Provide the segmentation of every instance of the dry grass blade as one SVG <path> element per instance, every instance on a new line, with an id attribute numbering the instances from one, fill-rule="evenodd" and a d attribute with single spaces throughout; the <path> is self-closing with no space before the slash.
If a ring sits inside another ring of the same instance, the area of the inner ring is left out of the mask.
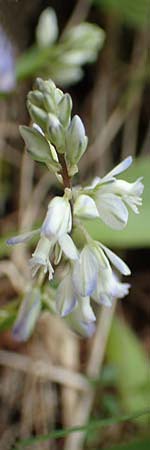
<path id="1" fill-rule="evenodd" d="M 102 307 L 102 308 L 97 325 L 97 330 L 93 340 L 93 344 L 91 348 L 91 353 L 87 362 L 86 375 L 90 377 L 95 377 L 100 376 L 103 360 L 105 354 L 105 350 L 110 329 L 114 313 L 115 312 L 116 302 L 114 302 L 113 307 L 109 311 L 106 307 Z M 85 426 L 89 418 L 95 395 L 95 391 L 91 388 L 89 388 L 89 391 L 81 396 L 75 409 L 73 416 L 72 426 L 79 424 Z M 85 433 L 74 433 L 68 436 L 66 442 L 65 446 L 65 450 L 80 450 L 83 448 L 83 444 L 85 437 Z"/>
<path id="2" fill-rule="evenodd" d="M 8 351 L 0 350 L 0 365 L 6 366 L 11 368 L 15 370 L 19 370 L 23 372 L 31 374 L 38 378 L 45 380 L 49 380 L 55 383 L 59 383 L 60 384 L 79 391 L 87 391 L 89 388 L 89 383 L 84 375 L 68 369 L 64 368 L 60 366 L 56 366 L 46 363 L 41 360 L 32 360 L 31 357 Z"/>

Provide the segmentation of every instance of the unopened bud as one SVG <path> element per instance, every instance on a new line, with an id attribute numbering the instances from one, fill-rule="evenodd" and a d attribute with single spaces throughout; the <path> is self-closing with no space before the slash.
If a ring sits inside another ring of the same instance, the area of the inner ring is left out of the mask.
<path id="1" fill-rule="evenodd" d="M 58 116 L 60 121 L 64 127 L 67 127 L 69 125 L 71 112 L 72 108 L 72 100 L 69 94 L 64 94 L 62 98 L 58 105 Z"/>
<path id="2" fill-rule="evenodd" d="M 47 113 L 42 109 L 32 104 L 28 101 L 27 100 L 27 105 L 30 116 L 33 121 L 34 122 L 39 125 L 42 130 L 44 131 L 46 130 L 47 120 Z"/>
<path id="3" fill-rule="evenodd" d="M 47 126 L 47 130 L 49 137 L 50 140 L 53 145 L 55 145 L 56 148 L 59 153 L 64 153 L 65 149 L 65 141 L 64 130 L 59 120 L 56 116 L 56 115 L 49 113 L 51 114 L 48 114 Z"/>
<path id="4" fill-rule="evenodd" d="M 67 163 L 68 161 L 70 167 L 73 166 L 78 163 L 78 162 L 85 151 L 86 149 L 88 140 L 86 135 L 85 134 L 85 130 L 82 122 L 79 116 L 75 115 L 72 120 L 67 132 L 66 141 L 66 151 Z"/>

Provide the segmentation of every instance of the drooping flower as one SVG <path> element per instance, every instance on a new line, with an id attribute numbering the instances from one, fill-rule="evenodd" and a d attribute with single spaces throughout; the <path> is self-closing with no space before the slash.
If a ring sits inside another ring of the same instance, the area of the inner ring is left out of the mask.
<path id="1" fill-rule="evenodd" d="M 129 183 L 123 180 L 118 179 L 114 178 L 130 166 L 132 162 L 132 158 L 129 156 L 105 176 L 101 178 L 96 177 L 96 178 L 92 184 L 83 190 L 79 191 L 79 195 L 75 203 L 75 214 L 79 216 L 89 217 L 88 209 L 88 205 L 90 205 L 90 199 L 92 199 L 94 203 L 92 203 L 92 211 L 93 217 L 99 216 L 105 224 L 111 227 L 111 228 L 120 230 L 126 226 L 128 219 L 128 211 L 127 206 L 130 206 L 132 210 L 136 213 L 138 213 L 138 206 L 142 204 L 141 195 L 144 188 L 140 178 L 133 183 Z"/>
<path id="2" fill-rule="evenodd" d="M 95 290 L 96 289 L 99 277 L 102 279 L 110 265 L 109 260 L 112 264 L 121 274 L 128 275 L 130 274 L 130 270 L 126 263 L 114 253 L 109 249 L 99 242 L 91 240 L 91 242 L 86 245 L 81 252 L 79 258 L 75 261 L 73 271 L 73 282 L 77 293 L 82 296 L 92 295 Z"/>
<path id="3" fill-rule="evenodd" d="M 50 259 L 54 259 L 54 264 L 57 265 L 60 261 L 63 252 L 64 256 L 72 261 L 78 259 L 78 252 L 72 238 L 67 233 L 71 231 L 72 221 L 71 209 L 68 197 L 69 197 L 69 193 L 67 189 L 63 197 L 56 197 L 49 203 L 48 210 L 46 217 L 41 228 L 41 229 L 34 230 L 9 239 L 7 242 L 10 245 L 14 245 L 26 242 L 34 236 L 40 234 L 40 238 L 38 242 L 37 246 L 29 262 L 33 276 L 35 276 L 39 269 L 43 267 L 44 273 L 49 273 L 49 280 L 53 279 L 54 270 L 52 265 Z"/>
<path id="4" fill-rule="evenodd" d="M 121 298 L 122 298 L 127 295 L 129 291 L 130 285 L 129 283 L 121 283 L 118 278 L 117 276 L 112 270 L 110 266 L 108 266 L 108 267 L 105 271 L 101 272 L 99 272 L 98 280 L 95 291 L 92 294 L 92 298 L 99 304 L 103 304 L 106 306 L 111 307 L 114 299 Z"/>
<path id="5" fill-rule="evenodd" d="M 90 300 L 89 296 L 85 297 L 78 296 L 78 301 L 75 307 L 72 312 L 65 317 L 65 320 L 70 327 L 74 331 L 78 334 L 83 337 L 90 337 L 94 334 L 96 326 L 95 324 L 96 318 L 94 313 L 90 304 Z"/>

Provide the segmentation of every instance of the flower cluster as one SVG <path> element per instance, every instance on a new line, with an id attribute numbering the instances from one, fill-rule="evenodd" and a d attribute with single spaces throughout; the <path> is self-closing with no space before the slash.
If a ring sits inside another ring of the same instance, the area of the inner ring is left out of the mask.
<path id="1" fill-rule="evenodd" d="M 100 242 L 92 239 L 84 227 L 82 219 L 89 218 L 93 221 L 97 216 L 107 225 L 117 230 L 125 227 L 128 220 L 128 207 L 138 214 L 138 207 L 141 203 L 141 196 L 143 189 L 141 178 L 132 183 L 115 178 L 129 167 L 132 162 L 132 157 L 128 157 L 104 177 L 94 179 L 90 186 L 84 187 L 78 186 L 72 188 L 72 177 L 78 170 L 78 163 L 87 146 L 87 139 L 82 121 L 77 115 L 71 117 L 72 102 L 70 96 L 59 90 L 51 80 L 45 81 L 37 78 L 35 90 L 29 93 L 27 102 L 29 113 L 33 122 L 32 127 L 21 126 L 20 131 L 32 158 L 45 164 L 49 170 L 53 170 L 64 189 L 63 195 L 54 197 L 49 203 L 47 213 L 41 228 L 10 239 L 8 243 L 12 245 L 26 241 L 38 233 L 40 237 L 37 246 L 29 262 L 33 278 L 40 269 L 45 275 L 48 271 L 49 283 L 55 275 L 59 264 L 61 268 L 58 273 L 57 287 L 53 292 L 53 309 L 58 313 L 80 334 L 84 336 L 90 336 L 94 331 L 96 318 L 91 305 L 91 300 L 111 308 L 114 298 L 121 298 L 128 294 L 130 284 L 120 282 L 119 273 L 126 276 L 130 274 L 130 270 L 124 261 Z M 21 311 L 15 326 L 15 333 L 19 329 L 18 320 L 25 330 L 25 340 L 27 336 L 26 320 L 33 325 L 34 320 L 29 319 L 29 295 L 24 301 L 27 306 L 21 306 Z M 72 232 L 75 226 L 78 233 L 83 235 L 83 247 L 78 247 Z M 35 313 L 37 318 L 37 302 L 32 300 L 31 315 L 35 315 L 33 305 L 36 304 Z"/>

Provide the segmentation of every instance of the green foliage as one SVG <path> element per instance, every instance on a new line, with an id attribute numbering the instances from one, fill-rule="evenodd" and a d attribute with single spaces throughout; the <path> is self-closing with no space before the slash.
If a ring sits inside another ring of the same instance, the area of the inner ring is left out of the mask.
<path id="1" fill-rule="evenodd" d="M 30 445 L 33 445 L 37 443 L 47 441 L 50 439 L 58 439 L 67 437 L 70 433 L 79 432 L 90 432 L 93 430 L 104 428 L 111 425 L 128 421 L 136 420 L 138 418 L 144 416 L 148 417 L 147 416 L 150 412 L 150 410 L 145 410 L 138 413 L 134 415 L 125 415 L 113 418 L 103 419 L 91 420 L 87 425 L 79 426 L 51 431 L 51 432 L 46 435 L 41 435 L 36 437 L 30 438 L 23 440 L 19 443 L 18 444 L 14 450 L 22 450 Z"/>
<path id="2" fill-rule="evenodd" d="M 135 441 L 129 442 L 126 444 L 120 445 L 116 445 L 112 447 L 106 448 L 106 450 L 149 450 L 150 446 L 150 439 L 148 438 L 146 438 L 146 439 L 138 441 L 137 440 Z"/>
<path id="3" fill-rule="evenodd" d="M 150 208 L 149 204 L 150 194 L 150 158 L 148 157 L 137 159 L 125 174 L 126 181 L 130 181 L 135 179 L 143 175 L 144 190 L 143 197 L 143 204 L 140 208 L 140 214 L 135 217 L 131 210 L 127 227 L 124 230 L 120 231 L 111 230 L 110 228 L 105 226 L 100 219 L 88 220 L 84 220 L 84 224 L 87 230 L 94 239 L 102 241 L 103 243 L 107 243 L 108 246 L 123 248 L 132 248 L 145 247 L 150 246 L 150 231 L 149 227 L 150 221 Z"/>
<path id="4" fill-rule="evenodd" d="M 150 386 L 148 376 L 150 367 L 143 349 L 135 334 L 132 331 L 129 326 L 116 316 L 113 321 L 107 348 L 106 352 L 107 356 L 108 362 L 114 365 L 118 370 L 117 386 L 123 406 L 129 414 L 132 411 L 136 411 L 135 412 L 149 404 L 150 392 Z M 141 418 L 139 421 L 147 423 L 147 418 Z"/>
<path id="5" fill-rule="evenodd" d="M 128 24 L 139 28 L 143 27 L 149 23 L 150 23 L 150 0 L 93 0 L 93 3 L 103 8 L 110 13 L 112 12 L 117 13 L 120 20 Z"/>

